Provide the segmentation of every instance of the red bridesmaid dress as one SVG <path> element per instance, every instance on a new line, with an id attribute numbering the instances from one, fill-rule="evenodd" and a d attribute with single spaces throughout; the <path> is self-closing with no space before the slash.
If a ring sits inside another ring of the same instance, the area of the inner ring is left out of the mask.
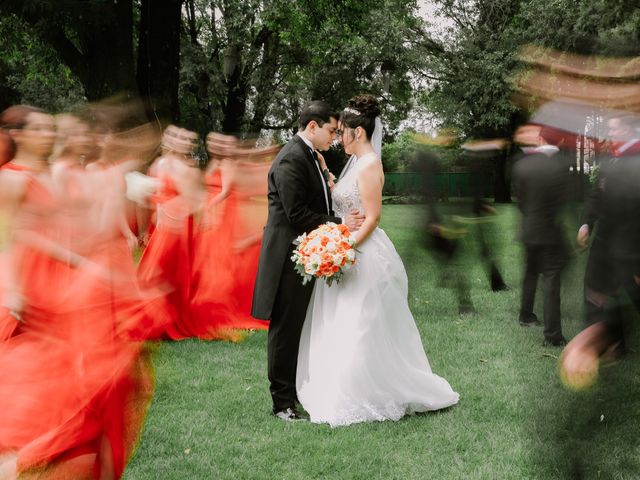
<path id="1" fill-rule="evenodd" d="M 20 210 L 13 220 L 18 228 L 30 230 L 43 235 L 47 235 L 47 222 L 43 220 L 48 216 L 55 213 L 55 201 L 51 193 L 27 167 L 12 163 L 6 163 L 1 168 L 5 170 L 11 170 L 17 172 L 23 172 L 27 179 L 24 199 Z M 20 332 L 20 324 L 4 305 L 4 299 L 7 294 L 6 289 L 6 275 L 9 261 L 14 264 L 13 270 L 20 269 L 20 278 L 31 278 L 36 271 L 48 269 L 49 263 L 49 258 L 41 252 L 24 247 L 19 244 L 12 244 L 11 251 L 3 251 L 0 257 L 0 284 L 2 288 L 0 296 L 3 301 L 0 311 L 0 342 L 9 338 Z M 27 285 L 20 287 L 23 296 L 37 296 L 39 292 Z M 4 228 L 12 228 L 6 224 Z"/>
<path id="2" fill-rule="evenodd" d="M 162 290 L 166 292 L 165 296 L 169 319 L 160 335 L 176 340 L 192 336 L 182 330 L 181 325 L 190 325 L 191 321 L 190 301 L 193 248 L 193 216 L 187 203 L 179 194 L 171 178 L 165 175 L 160 177 L 162 184 L 161 190 L 151 199 L 156 206 L 155 226 L 138 265 L 138 279 L 143 289 Z"/>
<path id="3" fill-rule="evenodd" d="M 132 309 L 121 308 L 119 300 L 131 295 L 131 275 L 113 270 L 111 242 L 98 234 L 83 253 L 91 268 L 73 267 L 67 262 L 58 260 L 37 246 L 15 245 L 20 259 L 20 277 L 26 299 L 20 333 L 0 344 L 0 457 L 16 456 L 18 474 L 30 474 L 38 478 L 100 478 L 105 467 L 113 477 L 120 478 L 135 445 L 153 390 L 153 376 L 142 343 L 128 340 L 122 333 L 122 326 L 131 320 Z M 33 228 L 34 233 L 64 249 L 77 243 L 78 231 L 60 215 L 61 209 L 48 189 L 30 175 L 23 210 L 33 214 L 31 223 L 27 220 L 16 228 Z"/>
<path id="4" fill-rule="evenodd" d="M 221 187 L 210 189 L 209 204 L 203 213 L 197 232 L 194 253 L 193 275 L 195 288 L 192 297 L 192 315 L 195 323 L 206 333 L 204 338 L 219 338 L 235 340 L 239 338 L 238 330 L 251 329 L 267 329 L 270 322 L 253 318 L 250 314 L 253 291 L 259 256 L 261 231 L 264 224 L 262 217 L 266 217 L 266 202 L 260 200 L 266 197 L 266 181 L 269 165 L 243 164 L 237 168 L 236 181 L 227 197 L 215 207 L 211 202 L 220 191 Z M 221 175 L 218 169 L 211 174 L 210 184 L 216 186 L 221 185 Z M 247 245 L 241 245 L 248 240 L 254 239 Z"/>

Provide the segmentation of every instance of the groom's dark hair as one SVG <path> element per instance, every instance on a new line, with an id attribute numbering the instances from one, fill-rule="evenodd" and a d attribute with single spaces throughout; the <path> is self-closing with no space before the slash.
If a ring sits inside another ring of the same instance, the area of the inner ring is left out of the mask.
<path id="1" fill-rule="evenodd" d="M 299 119 L 299 127 L 302 131 L 306 128 L 309 122 L 314 121 L 321 127 L 332 118 L 338 119 L 338 114 L 324 101 L 315 100 L 306 103 L 303 107 Z"/>

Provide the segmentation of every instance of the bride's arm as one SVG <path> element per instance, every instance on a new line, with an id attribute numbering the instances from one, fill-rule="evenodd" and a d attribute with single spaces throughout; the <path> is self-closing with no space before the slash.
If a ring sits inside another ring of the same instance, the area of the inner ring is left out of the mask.
<path id="1" fill-rule="evenodd" d="M 360 167 L 358 174 L 357 180 L 361 203 L 365 214 L 365 219 L 360 228 L 354 233 L 357 244 L 363 243 L 378 225 L 381 213 L 382 197 L 382 189 L 384 178 L 381 162 L 376 157 L 366 160 L 364 164 Z"/>

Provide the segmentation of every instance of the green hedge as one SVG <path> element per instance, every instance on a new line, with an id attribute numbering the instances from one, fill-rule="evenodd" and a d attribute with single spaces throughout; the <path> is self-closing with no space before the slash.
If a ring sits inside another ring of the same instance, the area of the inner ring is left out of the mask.
<path id="1" fill-rule="evenodd" d="M 444 197 L 468 197 L 473 195 L 472 186 L 472 172 L 444 172 L 436 175 L 436 183 L 438 191 L 435 195 L 439 198 Z M 385 173 L 385 183 L 383 191 L 383 195 L 405 195 L 418 194 L 422 193 L 422 176 L 417 173 L 395 173 Z M 493 175 L 485 174 L 479 179 L 483 196 L 492 196 L 494 187 Z"/>

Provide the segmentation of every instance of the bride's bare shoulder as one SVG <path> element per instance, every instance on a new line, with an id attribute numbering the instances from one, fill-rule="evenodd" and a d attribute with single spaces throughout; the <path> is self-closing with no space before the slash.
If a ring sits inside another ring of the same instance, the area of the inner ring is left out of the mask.
<path id="1" fill-rule="evenodd" d="M 362 168 L 366 168 L 374 166 L 381 166 L 381 160 L 379 156 L 375 152 L 371 152 L 362 156 L 362 157 L 358 159 L 358 163 Z"/>
<path id="2" fill-rule="evenodd" d="M 359 167 L 360 172 L 377 173 L 381 173 L 383 169 L 381 161 L 377 154 L 372 153 L 364 156 L 358 161 Z"/>

